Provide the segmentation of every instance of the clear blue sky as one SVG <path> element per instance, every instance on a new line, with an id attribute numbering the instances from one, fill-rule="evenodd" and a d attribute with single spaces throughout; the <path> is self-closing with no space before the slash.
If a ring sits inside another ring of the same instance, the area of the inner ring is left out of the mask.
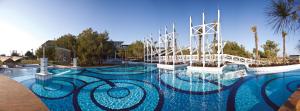
<path id="1" fill-rule="evenodd" d="M 2 34 L 0 25 L 0 39 L 1 37 L 0 53 L 4 53 L 8 54 L 12 50 L 16 50 L 24 52 L 32 48 L 37 49 L 45 40 L 57 38 L 64 34 L 70 33 L 76 35 L 85 29 L 90 27 L 101 32 L 107 30 L 110 34 L 111 40 L 121 40 L 130 43 L 136 40 L 141 40 L 146 36 L 153 32 L 154 38 L 158 39 L 158 30 L 163 29 L 166 24 L 169 28 L 174 21 L 177 31 L 179 34 L 180 44 L 187 44 L 189 39 L 189 16 L 192 16 L 195 25 L 201 23 L 202 17 L 201 17 L 203 10 L 207 18 L 207 22 L 211 22 L 217 18 L 217 9 L 221 9 L 221 31 L 223 40 L 237 41 L 245 46 L 248 51 L 254 49 L 254 41 L 253 34 L 250 29 L 251 25 L 256 25 L 258 29 L 259 44 L 263 43 L 267 40 L 274 40 L 278 42 L 281 48 L 282 40 L 280 35 L 274 33 L 271 27 L 267 23 L 266 17 L 264 12 L 269 2 L 268 0 L 0 0 L 0 21 L 3 31 L 14 33 L 11 37 L 7 37 L 11 34 Z M 299 33 L 289 34 L 287 40 L 287 50 L 289 54 L 299 54 L 295 48 L 299 39 Z M 4 27 L 10 27 L 8 29 Z"/>

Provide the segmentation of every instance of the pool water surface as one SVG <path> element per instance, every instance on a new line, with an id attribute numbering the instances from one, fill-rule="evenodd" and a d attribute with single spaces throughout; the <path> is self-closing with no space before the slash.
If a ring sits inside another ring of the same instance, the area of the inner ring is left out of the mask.
<path id="1" fill-rule="evenodd" d="M 69 69 L 51 69 L 50 72 L 54 73 L 53 78 L 47 81 L 39 81 L 34 78 L 28 78 L 24 79 L 20 82 L 27 87 L 43 101 L 47 105 L 50 110 L 57 111 L 66 110 L 70 111 L 74 110 L 79 111 L 123 110 L 150 111 L 158 110 L 169 111 L 249 111 L 253 110 L 266 111 L 270 111 L 277 110 L 300 85 L 300 71 L 294 71 L 274 74 L 262 75 L 258 75 L 250 74 L 242 78 L 222 79 L 218 79 L 215 74 L 199 73 L 189 73 L 185 70 L 168 71 L 164 70 L 158 70 L 155 66 L 149 65 L 120 65 L 122 66 L 91 68 L 87 68 L 79 70 Z"/>

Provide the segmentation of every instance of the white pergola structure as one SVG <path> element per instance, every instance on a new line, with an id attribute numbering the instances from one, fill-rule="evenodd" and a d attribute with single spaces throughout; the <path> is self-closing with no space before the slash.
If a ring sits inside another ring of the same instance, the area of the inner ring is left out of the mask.
<path id="1" fill-rule="evenodd" d="M 150 56 L 149 52 L 150 52 L 149 48 L 150 44 L 148 40 L 149 39 L 144 38 L 144 62 L 149 62 L 150 61 L 149 58 L 149 54 Z"/>
<path id="2" fill-rule="evenodd" d="M 190 54 L 189 60 L 190 62 L 190 66 L 192 66 L 193 62 L 193 56 L 192 56 L 194 51 L 193 50 L 193 46 L 192 39 L 199 36 L 199 35 L 202 36 L 202 61 L 203 67 L 205 67 L 206 57 L 206 47 L 205 42 L 207 38 L 206 37 L 207 35 L 211 35 L 216 34 L 217 36 L 217 64 L 219 68 L 221 64 L 221 53 L 223 48 L 222 44 L 223 45 L 222 39 L 220 35 L 220 10 L 218 10 L 218 14 L 217 22 L 209 23 L 205 23 L 205 15 L 206 14 L 202 13 L 202 25 L 198 25 L 194 26 L 192 24 L 192 18 L 190 15 L 190 48 L 189 46 Z M 215 29 L 216 25 L 217 27 L 215 31 Z"/>
<path id="3" fill-rule="evenodd" d="M 144 51 L 143 49 L 144 53 L 143 51 L 144 57 L 144 62 L 146 62 L 147 58 L 147 56 L 146 51 L 147 53 L 146 45 L 146 41 L 145 37 L 143 41 L 143 45 L 144 49 L 143 47 Z"/>
<path id="4" fill-rule="evenodd" d="M 168 33 L 166 25 L 165 28 L 164 34 L 163 36 L 159 30 L 159 39 L 158 43 L 159 45 L 158 52 L 159 64 L 163 63 L 165 64 L 169 64 L 167 63 L 172 61 L 172 63 L 174 66 L 177 61 L 177 56 L 176 56 L 178 52 L 177 49 L 177 41 L 176 34 L 177 36 L 175 29 L 175 25 L 173 22 L 172 32 Z M 172 60 L 169 60 L 169 57 L 172 52 L 172 57 L 171 55 Z M 162 47 L 164 48 L 162 51 Z M 164 56 L 161 55 L 165 54 L 164 55 Z M 162 52 L 163 51 L 165 52 Z"/>
<path id="5" fill-rule="evenodd" d="M 150 39 L 148 39 L 144 38 L 144 62 L 148 62 L 152 63 L 157 61 L 157 57 L 156 56 L 158 52 L 157 53 L 156 41 L 153 40 L 152 35 L 151 33 L 150 35 Z"/>

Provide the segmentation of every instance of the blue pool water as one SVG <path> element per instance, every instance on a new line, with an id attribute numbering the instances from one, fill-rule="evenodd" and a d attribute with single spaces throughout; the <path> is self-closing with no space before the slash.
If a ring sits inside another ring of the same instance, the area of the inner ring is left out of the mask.
<path id="1" fill-rule="evenodd" d="M 257 75 L 251 74 L 242 78 L 224 79 L 218 80 L 214 74 L 194 73 L 189 74 L 184 70 L 171 71 L 159 70 L 154 66 L 132 65 L 122 65 L 122 66 L 90 68 L 80 70 L 66 69 L 52 69 L 49 71 L 55 74 L 51 80 L 45 81 L 38 81 L 33 78 L 20 79 L 22 84 L 29 88 L 34 93 L 48 106 L 50 110 L 57 111 L 70 111 L 74 110 L 79 111 L 124 110 L 147 111 L 159 110 L 168 111 L 249 111 L 253 110 L 262 111 L 270 111 L 277 110 L 300 85 L 300 71 L 295 71 L 275 74 L 261 75 Z"/>

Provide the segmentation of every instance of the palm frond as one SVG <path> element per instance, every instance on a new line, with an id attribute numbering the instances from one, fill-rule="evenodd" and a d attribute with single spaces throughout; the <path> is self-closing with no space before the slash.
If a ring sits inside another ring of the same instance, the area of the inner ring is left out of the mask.
<path id="1" fill-rule="evenodd" d="M 299 25 L 299 23 L 297 19 L 298 17 L 297 13 L 295 12 L 293 3 L 290 3 L 294 1 L 286 0 L 274 0 L 269 4 L 271 5 L 267 8 L 266 12 L 268 20 L 268 24 L 270 24 L 274 30 L 276 32 L 274 33 L 279 33 L 283 31 L 288 32 L 292 31 L 296 31 L 298 29 Z"/>

